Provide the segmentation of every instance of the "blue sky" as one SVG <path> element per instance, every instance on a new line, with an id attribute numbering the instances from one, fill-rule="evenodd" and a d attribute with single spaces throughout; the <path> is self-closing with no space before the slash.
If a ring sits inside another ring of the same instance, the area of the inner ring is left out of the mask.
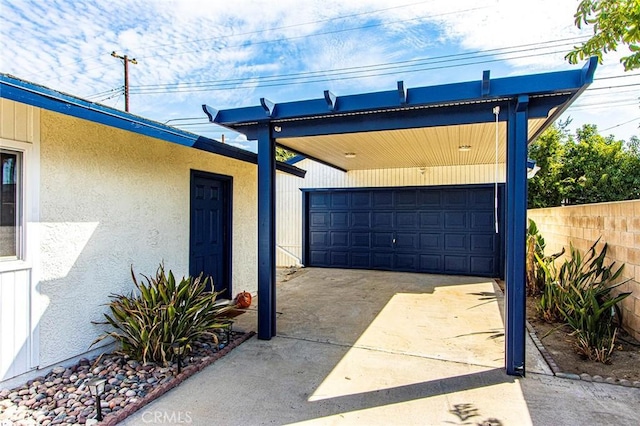
<path id="1" fill-rule="evenodd" d="M 114 107 L 125 108 L 122 94 L 123 62 L 109 54 L 113 51 L 136 59 L 138 63 L 130 66 L 130 112 L 219 140 L 223 130 L 207 123 L 200 104 L 221 108 L 257 105 L 261 96 L 277 102 L 320 97 L 326 88 L 339 95 L 393 89 L 399 79 L 410 87 L 480 79 L 483 70 L 490 70 L 492 78 L 569 69 L 582 66 L 570 65 L 562 58 L 572 45 L 586 38 L 590 30 L 578 30 L 572 23 L 578 0 L 426 0 L 316 0 L 243 1 L 224 2 L 208 0 L 144 0 L 76 1 L 65 0 L 0 0 L 1 72 Z M 602 133 L 626 140 L 640 133 L 639 72 L 625 74 L 618 60 L 625 52 L 614 52 L 606 56 L 604 63 L 598 68 L 594 84 L 564 116 L 573 118 L 572 129 L 584 123 L 596 124 Z M 228 142 L 251 148 L 241 137 L 227 133 Z"/>

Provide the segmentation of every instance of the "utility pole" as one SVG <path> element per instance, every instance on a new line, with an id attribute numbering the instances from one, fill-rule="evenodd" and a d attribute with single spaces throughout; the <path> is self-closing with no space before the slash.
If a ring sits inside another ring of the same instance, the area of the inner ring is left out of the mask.
<path id="1" fill-rule="evenodd" d="M 128 63 L 137 64 L 136 58 L 129 59 L 127 55 L 121 56 L 117 55 L 117 54 L 114 50 L 110 55 L 116 58 L 122 59 L 124 64 L 124 85 L 125 107 L 125 111 L 129 113 L 129 82 Z"/>

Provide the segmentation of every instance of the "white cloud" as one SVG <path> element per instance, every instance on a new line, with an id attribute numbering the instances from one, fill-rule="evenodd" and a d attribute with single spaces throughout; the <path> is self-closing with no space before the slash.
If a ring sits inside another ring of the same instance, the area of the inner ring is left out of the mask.
<path id="1" fill-rule="evenodd" d="M 381 70 L 365 79 L 332 78 L 329 72 L 317 79 L 332 79 L 314 84 L 259 84 L 259 77 L 367 66 L 564 39 L 583 34 L 572 25 L 576 1 L 556 0 L 519 1 L 507 0 L 459 0 L 455 2 L 440 0 L 405 0 L 400 4 L 383 0 L 343 0 L 283 1 L 238 0 L 223 7 L 209 0 L 150 0 L 72 1 L 0 0 L 3 16 L 0 38 L 3 48 L 1 71 L 76 95 L 86 96 L 122 87 L 122 62 L 110 56 L 111 51 L 135 57 L 139 64 L 130 66 L 131 111 L 159 120 L 180 116 L 204 116 L 199 106 L 203 103 L 222 108 L 256 104 L 261 95 L 278 102 L 311 97 L 320 97 L 323 89 L 330 89 L 338 95 L 388 89 L 401 79 L 410 87 L 479 78 L 482 69 L 492 69 L 492 77 L 572 68 L 562 58 L 569 45 L 548 49 L 561 51 L 553 55 L 534 56 L 543 49 L 511 55 L 523 57 L 456 68 L 441 68 L 452 62 L 422 67 L 419 73 L 413 68 Z M 213 82 L 206 91 L 166 93 L 167 84 L 180 84 L 181 90 L 188 90 L 189 83 Z M 599 67 L 596 77 L 620 74 L 623 68 L 607 56 L 604 66 Z M 628 107 L 617 110 L 602 128 L 614 124 L 615 117 L 631 119 L 639 110 Z M 135 86 L 150 86 L 163 93 L 143 94 Z M 108 105 L 123 105 L 123 99 L 117 97 L 104 100 Z M 221 88 L 213 85 L 221 81 L 235 81 L 232 87 Z M 582 112 L 587 119 L 605 118 L 609 112 L 588 116 Z M 624 137 L 637 132 L 631 129 Z"/>

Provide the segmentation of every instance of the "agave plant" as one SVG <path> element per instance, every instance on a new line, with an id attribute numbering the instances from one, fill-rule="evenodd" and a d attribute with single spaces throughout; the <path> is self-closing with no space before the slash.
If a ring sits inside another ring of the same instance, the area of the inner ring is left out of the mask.
<path id="1" fill-rule="evenodd" d="M 109 325 L 114 329 L 99 336 L 92 345 L 108 337 L 114 338 L 120 345 L 120 350 L 133 358 L 144 362 L 151 361 L 166 364 L 172 361 L 175 355 L 171 345 L 183 347 L 186 354 L 190 351 L 194 342 L 205 336 L 215 337 L 214 330 L 228 326 L 230 321 L 226 315 L 235 307 L 221 305 L 215 302 L 219 292 L 205 292 L 210 277 L 204 278 L 202 274 L 198 277 L 186 277 L 177 282 L 171 270 L 165 274 L 164 265 L 160 264 L 154 278 L 142 275 L 143 279 L 139 281 L 131 267 L 132 280 L 137 291 L 126 295 L 111 294 L 110 314 L 104 314 L 105 321 L 100 323 Z"/>

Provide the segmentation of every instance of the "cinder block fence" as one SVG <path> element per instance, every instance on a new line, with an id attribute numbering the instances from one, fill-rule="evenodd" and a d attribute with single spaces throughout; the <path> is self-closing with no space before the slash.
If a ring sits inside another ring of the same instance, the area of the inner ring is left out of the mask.
<path id="1" fill-rule="evenodd" d="M 528 217 L 534 220 L 546 242 L 546 254 L 558 252 L 564 247 L 568 250 L 570 242 L 583 253 L 601 236 L 599 248 L 606 242 L 608 246 L 608 262 L 625 263 L 623 276 L 632 280 L 618 288 L 622 291 L 629 291 L 633 293 L 622 302 L 624 328 L 636 339 L 640 341 L 640 200 L 626 201 L 528 210 Z"/>

